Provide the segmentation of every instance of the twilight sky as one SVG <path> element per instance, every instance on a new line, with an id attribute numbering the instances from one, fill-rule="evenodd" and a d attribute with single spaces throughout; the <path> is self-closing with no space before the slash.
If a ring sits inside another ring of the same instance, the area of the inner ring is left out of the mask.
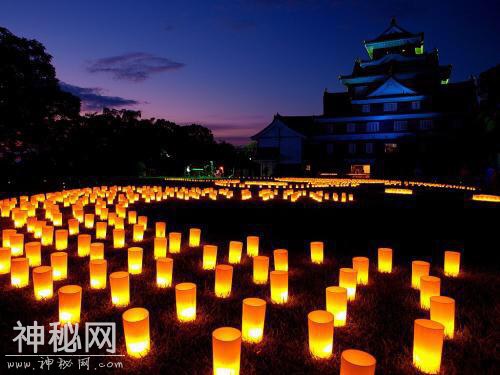
<path id="1" fill-rule="evenodd" d="M 17 35 L 40 40 L 52 55 L 58 78 L 63 82 L 66 89 L 81 96 L 87 109 L 96 110 L 104 105 L 141 110 L 144 117 L 162 117 L 182 124 L 195 122 L 210 127 L 217 138 L 240 144 L 269 123 L 276 112 L 288 115 L 320 114 L 322 110 L 322 93 L 326 87 L 330 91 L 344 90 L 338 82 L 338 75 L 350 73 L 356 57 L 367 58 L 361 41 L 376 37 L 388 26 L 391 16 L 396 16 L 400 25 L 412 32 L 424 31 L 426 51 L 438 47 L 442 64 L 453 64 L 452 81 L 465 79 L 500 62 L 500 35 L 498 0 L 376 0 L 98 0 L 0 0 L 0 24 Z"/>

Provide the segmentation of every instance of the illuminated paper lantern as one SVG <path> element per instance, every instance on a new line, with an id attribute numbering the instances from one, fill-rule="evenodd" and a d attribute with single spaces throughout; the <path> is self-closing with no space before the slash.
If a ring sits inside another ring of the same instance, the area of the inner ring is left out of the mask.
<path id="1" fill-rule="evenodd" d="M 430 262 L 420 261 L 417 260 L 412 262 L 412 280 L 411 278 L 412 286 L 413 288 L 418 289 L 420 288 L 420 277 L 429 275 L 430 266 Z"/>
<path id="2" fill-rule="evenodd" d="M 382 273 L 391 273 L 392 271 L 392 260 L 393 250 L 390 248 L 378 248 L 378 271 Z"/>
<path id="3" fill-rule="evenodd" d="M 189 233 L 189 247 L 196 247 L 200 246 L 201 230 L 202 229 L 196 228 L 190 228 Z"/>
<path id="4" fill-rule="evenodd" d="M 241 341 L 242 339 L 240 330 L 230 327 L 223 327 L 214 330 L 212 334 L 213 364 L 213 371 L 214 375 L 238 375 L 240 371 Z"/>
<path id="5" fill-rule="evenodd" d="M 154 240 L 154 258 L 157 259 L 161 258 L 165 258 L 167 253 L 167 238 L 165 237 L 155 237 Z"/>
<path id="6" fill-rule="evenodd" d="M 423 309 L 430 309 L 430 298 L 433 296 L 440 296 L 440 278 L 432 276 L 422 276 L 420 280 L 420 304 Z"/>
<path id="7" fill-rule="evenodd" d="M 30 233 L 34 233 L 35 229 L 35 226 L 37 221 L 37 217 L 33 216 L 34 217 L 28 217 L 27 222 L 27 232 Z"/>
<path id="8" fill-rule="evenodd" d="M 67 272 L 68 256 L 66 252 L 55 252 L 50 254 L 51 265 L 53 273 L 53 280 L 63 280 L 67 278 Z"/>
<path id="9" fill-rule="evenodd" d="M 91 289 L 105 289 L 107 285 L 107 261 L 103 259 L 93 259 L 95 260 L 90 260 L 89 265 L 90 281 L 90 285 Z"/>
<path id="10" fill-rule="evenodd" d="M 460 271 L 460 259 L 461 255 L 460 252 L 452 251 L 445 251 L 444 256 L 444 274 L 447 276 L 454 277 L 458 276 L 458 275 Z"/>
<path id="11" fill-rule="evenodd" d="M 3 230 L 2 231 L 2 246 L 8 248 L 10 248 L 11 244 L 10 239 L 11 235 L 12 235 L 17 233 L 15 229 L 5 229 Z"/>
<path id="12" fill-rule="evenodd" d="M 5 274 L 9 274 L 11 271 L 11 253 L 10 249 L 5 247 L 1 247 L 0 250 L 0 275 Z"/>
<path id="13" fill-rule="evenodd" d="M 131 357 L 136 358 L 144 357 L 150 351 L 150 338 L 149 315 L 148 309 L 140 308 L 132 308 L 125 311 L 122 315 L 125 340 L 127 352 Z"/>
<path id="14" fill-rule="evenodd" d="M 317 242 L 311 242 L 310 244 L 311 262 L 317 264 L 322 264 L 324 259 L 324 244 L 325 243 L 316 241 Z"/>
<path id="15" fill-rule="evenodd" d="M 77 285 L 67 285 L 62 287 L 58 289 L 59 309 L 59 322 L 63 325 L 68 323 L 75 324 L 80 322 L 81 305 L 82 295 L 82 288 Z"/>
<path id="16" fill-rule="evenodd" d="M 105 239 L 107 235 L 107 223 L 101 221 L 96 223 L 96 239 Z"/>
<path id="17" fill-rule="evenodd" d="M 77 238 L 77 242 L 78 256 L 80 257 L 84 257 L 89 255 L 90 253 L 91 235 L 87 234 L 79 234 Z"/>
<path id="18" fill-rule="evenodd" d="M 339 286 L 345 288 L 347 291 L 347 295 L 349 302 L 355 299 L 356 292 L 357 276 L 357 271 L 351 268 L 340 268 L 339 273 Z"/>
<path id="19" fill-rule="evenodd" d="M 129 273 L 133 275 L 137 275 L 142 273 L 143 253 L 143 249 L 139 247 L 130 247 L 128 250 L 128 269 Z"/>
<path id="20" fill-rule="evenodd" d="M 326 310 L 331 313 L 334 317 L 334 327 L 340 327 L 346 325 L 347 309 L 347 289 L 343 287 L 335 286 L 331 286 L 326 288 Z"/>
<path id="21" fill-rule="evenodd" d="M 104 259 L 104 243 L 96 242 L 90 244 L 90 260 L 95 260 Z"/>
<path id="22" fill-rule="evenodd" d="M 143 240 L 144 232 L 144 227 L 140 224 L 134 224 L 133 227 L 133 241 L 135 242 L 139 242 Z"/>
<path id="23" fill-rule="evenodd" d="M 23 257 L 18 258 L 11 258 L 11 284 L 13 287 L 20 288 L 27 286 L 29 282 L 29 266 L 28 259 Z"/>
<path id="24" fill-rule="evenodd" d="M 144 232 L 147 228 L 147 216 L 139 216 L 138 219 L 137 224 L 139 224 L 143 226 Z"/>
<path id="25" fill-rule="evenodd" d="M 229 248 L 229 254 L 228 259 L 230 264 L 239 264 L 241 261 L 242 251 L 243 247 L 243 243 L 240 241 L 230 241 Z"/>
<path id="26" fill-rule="evenodd" d="M 123 229 L 114 229 L 113 232 L 113 244 L 114 248 L 123 248 L 125 245 L 125 230 Z"/>
<path id="27" fill-rule="evenodd" d="M 55 231 L 55 246 L 56 250 L 66 250 L 68 246 L 68 230 L 64 229 L 59 229 Z"/>
<path id="28" fill-rule="evenodd" d="M 249 343 L 258 343 L 262 341 L 263 337 L 265 320 L 266 310 L 266 301 L 259 298 L 246 298 L 243 300 L 242 319 L 242 340 Z"/>
<path id="29" fill-rule="evenodd" d="M 10 246 L 12 254 L 12 256 L 20 256 L 24 254 L 24 234 L 20 233 L 15 233 L 10 236 Z"/>
<path id="30" fill-rule="evenodd" d="M 124 219 L 119 217 L 116 217 L 114 221 L 114 228 L 116 229 L 120 229 L 124 230 L 125 228 L 124 223 Z"/>
<path id="31" fill-rule="evenodd" d="M 330 312 L 322 310 L 317 310 L 309 313 L 308 316 L 308 327 L 309 349 L 313 357 L 319 359 L 326 359 L 332 357 L 333 346 L 334 324 L 334 316 Z"/>
<path id="32" fill-rule="evenodd" d="M 353 262 L 353 266 L 352 268 L 357 271 L 357 284 L 363 285 L 367 285 L 368 284 L 369 274 L 369 258 L 365 257 L 353 257 L 352 262 Z"/>
<path id="33" fill-rule="evenodd" d="M 92 229 L 94 226 L 94 214 L 85 214 L 84 217 L 84 224 L 85 228 L 90 229 Z"/>
<path id="34" fill-rule="evenodd" d="M 42 220 L 38 220 L 35 224 L 34 237 L 37 239 L 41 239 L 43 234 L 43 228 L 45 227 L 46 223 L 46 222 Z"/>
<path id="35" fill-rule="evenodd" d="M 158 238 L 162 238 L 166 236 L 166 223 L 164 222 L 156 222 L 155 225 L 155 236 Z"/>
<path id="36" fill-rule="evenodd" d="M 129 211 L 128 214 L 128 224 L 136 224 L 137 222 L 137 212 L 135 211 Z"/>
<path id="37" fill-rule="evenodd" d="M 271 301 L 276 304 L 285 304 L 288 300 L 288 271 L 271 271 L 270 274 Z"/>
<path id="38" fill-rule="evenodd" d="M 33 269 L 32 273 L 33 281 L 34 294 L 36 300 L 40 300 L 52 298 L 53 294 L 53 277 L 52 268 L 48 266 L 41 266 Z"/>
<path id="39" fill-rule="evenodd" d="M 453 298 L 442 296 L 432 296 L 430 299 L 430 319 L 437 322 L 441 323 L 444 327 L 444 334 L 446 338 L 451 339 L 454 337 L 455 323 L 455 301 Z"/>
<path id="40" fill-rule="evenodd" d="M 42 237 L 41 242 L 43 246 L 49 246 L 53 244 L 54 231 L 54 227 L 52 226 L 47 226 L 47 225 L 42 228 Z"/>
<path id="41" fill-rule="evenodd" d="M 206 270 L 211 270 L 215 269 L 217 258 L 217 246 L 213 245 L 204 245 L 203 248 L 203 255 L 202 268 Z"/>
<path id="42" fill-rule="evenodd" d="M 57 212 L 52 214 L 52 220 L 53 226 L 58 227 L 62 226 L 62 214 L 61 212 Z"/>
<path id="43" fill-rule="evenodd" d="M 173 264 L 173 259 L 169 258 L 161 257 L 157 258 L 156 262 L 157 276 L 156 275 L 157 286 L 161 288 L 166 288 L 172 286 Z"/>
<path id="44" fill-rule="evenodd" d="M 113 306 L 122 307 L 127 306 L 130 302 L 130 293 L 129 272 L 112 272 L 109 277 L 111 293 L 111 298 Z"/>
<path id="45" fill-rule="evenodd" d="M 253 259 L 253 282 L 256 284 L 265 284 L 268 282 L 269 268 L 269 257 L 265 256 L 255 256 Z"/>
<path id="46" fill-rule="evenodd" d="M 215 269 L 215 296 L 222 298 L 226 298 L 230 296 L 232 287 L 233 267 L 230 265 L 217 265 Z"/>
<path id="47" fill-rule="evenodd" d="M 414 323 L 413 363 L 416 368 L 427 374 L 435 374 L 439 373 L 441 364 L 442 351 L 444 336 L 444 327 L 441 323 L 425 319 L 416 319 Z"/>
<path id="48" fill-rule="evenodd" d="M 375 375 L 376 361 L 375 357 L 368 353 L 363 351 L 352 349 L 347 349 L 342 352 L 341 357 L 341 362 L 340 375 Z"/>
<path id="49" fill-rule="evenodd" d="M 26 259 L 27 257 L 30 267 L 34 267 L 42 265 L 41 264 L 41 243 L 39 242 L 29 242 L 25 244 Z"/>
<path id="50" fill-rule="evenodd" d="M 176 309 L 178 320 L 182 322 L 194 321 L 196 318 L 196 284 L 192 283 L 180 283 L 175 286 L 176 304 Z"/>
<path id="51" fill-rule="evenodd" d="M 75 235 L 79 233 L 79 222 L 77 219 L 73 218 L 68 220 L 68 230 L 70 235 Z"/>
<path id="52" fill-rule="evenodd" d="M 273 251 L 274 258 L 274 262 L 275 270 L 280 271 L 288 271 L 288 251 L 284 249 L 277 249 Z"/>
<path id="53" fill-rule="evenodd" d="M 257 236 L 247 236 L 246 242 L 247 248 L 247 255 L 251 257 L 258 256 L 259 252 L 259 237 Z"/>
<path id="54" fill-rule="evenodd" d="M 182 234 L 179 232 L 170 232 L 169 235 L 169 252 L 172 253 L 180 253 L 181 243 L 181 238 Z"/>

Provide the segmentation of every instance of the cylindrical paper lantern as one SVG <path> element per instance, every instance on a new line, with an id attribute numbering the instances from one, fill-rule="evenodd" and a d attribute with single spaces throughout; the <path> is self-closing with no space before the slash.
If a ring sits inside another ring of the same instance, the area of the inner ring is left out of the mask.
<path id="1" fill-rule="evenodd" d="M 42 238 L 41 242 L 43 246 L 49 246 L 53 244 L 54 228 L 53 226 L 47 226 L 47 225 L 42 228 Z"/>
<path id="2" fill-rule="evenodd" d="M 420 289 L 420 277 L 425 276 L 429 275 L 430 266 L 430 262 L 420 261 L 417 260 L 412 262 L 412 287 L 416 289 Z"/>
<path id="3" fill-rule="evenodd" d="M 123 248 L 125 245 L 125 230 L 123 229 L 113 229 L 113 244 L 114 248 Z"/>
<path id="4" fill-rule="evenodd" d="M 444 256 L 444 274 L 447 276 L 454 277 L 458 276 L 458 275 L 460 271 L 460 259 L 461 255 L 460 252 L 452 251 L 445 251 Z"/>
<path id="5" fill-rule="evenodd" d="M 241 341 L 241 332 L 237 329 L 230 327 L 222 327 L 213 331 L 212 336 L 213 360 L 213 371 L 214 375 L 224 375 L 228 374 L 235 375 L 239 375 L 240 371 Z"/>
<path id="6" fill-rule="evenodd" d="M 426 309 L 430 309 L 430 298 L 433 296 L 440 296 L 440 278 L 432 276 L 422 276 L 420 280 L 420 303 L 422 308 Z"/>
<path id="7" fill-rule="evenodd" d="M 96 223 L 96 239 L 105 239 L 107 235 L 107 223 L 102 221 Z"/>
<path id="8" fill-rule="evenodd" d="M 455 301 L 453 298 L 442 296 L 432 296 L 430 299 L 430 319 L 437 322 L 441 323 L 444 327 L 444 333 L 445 337 L 451 339 L 454 337 L 455 317 Z"/>
<path id="9" fill-rule="evenodd" d="M 53 280 L 63 280 L 67 278 L 67 266 L 68 256 L 66 252 L 55 252 L 50 254 L 51 265 L 53 273 Z"/>
<path id="10" fill-rule="evenodd" d="M 12 256 L 20 256 L 24 254 L 24 234 L 20 233 L 15 233 L 10 235 L 10 245 Z"/>
<path id="11" fill-rule="evenodd" d="M 335 286 L 331 286 L 326 288 L 326 310 L 334 315 L 334 326 L 337 327 L 343 326 L 346 324 L 347 310 L 347 289 L 343 287 Z"/>
<path id="12" fill-rule="evenodd" d="M 423 319 L 416 319 L 414 323 L 413 363 L 417 369 L 428 374 L 437 374 L 440 370 L 444 333 L 444 326 L 440 323 L 431 320 Z"/>
<path id="13" fill-rule="evenodd" d="M 271 271 L 270 274 L 271 301 L 276 304 L 285 304 L 288 300 L 288 271 Z"/>
<path id="14" fill-rule="evenodd" d="M 72 219 L 68 219 L 68 230 L 70 235 L 75 235 L 79 233 L 79 222 L 77 219 L 73 218 Z"/>
<path id="15" fill-rule="evenodd" d="M 135 275 L 140 274 L 142 273 L 143 253 L 143 249 L 139 247 L 130 247 L 128 250 L 128 269 L 130 274 Z"/>
<path id="16" fill-rule="evenodd" d="M 9 248 L 11 247 L 10 236 L 17 233 L 15 229 L 5 229 L 3 230 L 2 231 L 2 246 L 5 247 Z"/>
<path id="17" fill-rule="evenodd" d="M 33 269 L 32 273 L 33 279 L 33 284 L 35 299 L 40 300 L 51 298 L 53 295 L 53 281 L 52 268 L 48 266 L 41 266 Z"/>
<path id="18" fill-rule="evenodd" d="M 84 257 L 89 255 L 90 253 L 91 235 L 87 234 L 79 234 L 77 238 L 78 256 L 80 257 Z"/>
<path id="19" fill-rule="evenodd" d="M 229 297 L 231 293 L 232 285 L 233 267 L 230 265 L 217 265 L 215 269 L 215 294 L 217 297 L 224 298 Z"/>
<path id="20" fill-rule="evenodd" d="M 144 232 L 147 228 L 147 216 L 139 216 L 137 220 L 137 224 L 139 224 L 143 226 Z"/>
<path id="21" fill-rule="evenodd" d="M 77 285 L 67 285 L 62 287 L 58 289 L 59 307 L 59 322 L 62 324 L 70 323 L 75 324 L 80 322 L 81 303 L 82 295 L 82 288 Z"/>
<path id="22" fill-rule="evenodd" d="M 184 322 L 192 321 L 196 319 L 196 284 L 192 283 L 180 283 L 175 286 L 176 304 L 176 308 L 177 316 L 179 321 Z"/>
<path id="23" fill-rule="evenodd" d="M 243 341 L 251 343 L 258 343 L 262 341 L 264 329 L 266 310 L 266 301 L 258 298 L 246 298 L 243 300 L 242 321 L 242 337 Z"/>
<path id="24" fill-rule="evenodd" d="M 323 263 L 324 255 L 324 243 L 322 242 L 317 241 L 315 242 L 311 242 L 310 245 L 311 259 L 312 263 L 318 264 L 322 264 Z"/>
<path id="25" fill-rule="evenodd" d="M 124 312 L 122 316 L 123 320 L 124 333 L 127 352 L 131 357 L 137 358 L 145 356 L 150 351 L 150 338 L 149 315 L 148 309 L 140 308 L 133 308 Z"/>
<path id="26" fill-rule="evenodd" d="M 251 257 L 258 256 L 259 252 L 259 237 L 257 236 L 247 236 L 247 255 Z"/>
<path id="27" fill-rule="evenodd" d="M 128 214 L 128 224 L 136 224 L 137 222 L 137 212 L 135 211 L 129 211 Z"/>
<path id="28" fill-rule="evenodd" d="M 90 229 L 92 229 L 94 226 L 94 214 L 85 214 L 84 217 L 84 224 L 85 228 Z"/>
<path id="29" fill-rule="evenodd" d="M 197 228 L 190 228 L 189 233 L 189 246 L 192 247 L 196 247 L 200 246 L 201 229 Z"/>
<path id="30" fill-rule="evenodd" d="M 170 232 L 169 235 L 169 252 L 172 253 L 179 253 L 181 248 L 181 238 L 182 234 L 179 232 Z"/>
<path id="31" fill-rule="evenodd" d="M 41 243 L 39 242 L 33 241 L 35 242 L 29 242 L 25 244 L 26 259 L 27 258 L 28 259 L 30 267 L 34 267 L 42 265 L 41 264 Z"/>
<path id="32" fill-rule="evenodd" d="M 203 260 L 202 265 L 203 269 L 207 270 L 211 270 L 215 269 L 217 258 L 217 246 L 213 245 L 204 245 L 203 248 Z"/>
<path id="33" fill-rule="evenodd" d="M 90 260 L 93 260 L 104 259 L 104 243 L 100 242 L 95 242 L 90 244 Z"/>
<path id="34" fill-rule="evenodd" d="M 173 259 L 169 258 L 163 258 L 165 257 L 156 259 L 157 275 L 156 279 L 157 281 L 157 286 L 161 288 L 166 288 L 172 286 L 173 264 Z"/>
<path id="35" fill-rule="evenodd" d="M 133 227 L 133 241 L 135 242 L 139 242 L 143 240 L 144 232 L 144 228 L 142 224 L 134 224 Z"/>
<path id="36" fill-rule="evenodd" d="M 392 258 L 393 250 L 390 248 L 378 248 L 378 271 L 382 273 L 391 273 L 392 271 Z"/>
<path id="37" fill-rule="evenodd" d="M 23 257 L 18 258 L 13 258 L 11 261 L 11 284 L 13 287 L 20 288 L 27 286 L 29 282 L 29 266 L 28 259 Z"/>
<path id="38" fill-rule="evenodd" d="M 278 271 L 288 271 L 288 251 L 285 249 L 277 249 L 273 251 L 274 258 L 274 262 L 275 270 Z"/>
<path id="39" fill-rule="evenodd" d="M 309 350 L 314 358 L 324 359 L 332 357 L 334 328 L 334 316 L 327 311 L 321 310 L 317 310 L 309 313 L 308 316 L 308 326 Z"/>
<path id="40" fill-rule="evenodd" d="M 265 256 L 255 256 L 253 259 L 253 280 L 255 284 L 266 284 L 268 280 L 269 268 L 269 257 Z"/>
<path id="41" fill-rule="evenodd" d="M 339 286 L 346 288 L 348 300 L 351 301 L 355 299 L 356 292 L 357 276 L 357 271 L 351 268 L 340 268 L 339 273 Z"/>
<path id="42" fill-rule="evenodd" d="M 155 237 L 154 240 L 154 258 L 157 259 L 161 258 L 165 258 L 167 253 L 167 238 L 165 237 Z"/>
<path id="43" fill-rule="evenodd" d="M 55 231 L 55 246 L 56 250 L 66 250 L 68 246 L 68 230 L 64 229 L 59 229 Z"/>
<path id="44" fill-rule="evenodd" d="M 229 248 L 229 254 L 228 259 L 230 264 L 239 264 L 241 261 L 242 251 L 243 247 L 243 243 L 240 241 L 230 241 Z"/>
<path id="45" fill-rule="evenodd" d="M 90 260 L 89 264 L 90 280 L 90 287 L 93 289 L 105 289 L 107 285 L 107 261 L 103 259 L 93 259 L 95 260 Z"/>
<path id="46" fill-rule="evenodd" d="M 10 249 L 5 247 L 1 247 L 0 250 L 0 275 L 3 274 L 7 274 L 11 272 L 11 253 Z"/>
<path id="47" fill-rule="evenodd" d="M 164 222 L 156 222 L 155 225 L 155 235 L 157 238 L 161 238 L 166 236 L 166 223 Z"/>
<path id="48" fill-rule="evenodd" d="M 369 258 L 365 257 L 353 257 L 352 262 L 353 262 L 353 266 L 352 268 L 357 271 L 357 284 L 363 285 L 367 285 L 368 284 L 369 274 Z"/>
<path id="49" fill-rule="evenodd" d="M 127 306 L 130 302 L 130 295 L 129 276 L 129 272 L 112 272 L 109 277 L 111 293 L 112 305 L 119 307 Z"/>
<path id="50" fill-rule="evenodd" d="M 368 353 L 363 351 L 352 349 L 347 349 L 342 352 L 341 357 L 341 362 L 340 375 L 375 375 L 376 361 L 375 357 Z"/>

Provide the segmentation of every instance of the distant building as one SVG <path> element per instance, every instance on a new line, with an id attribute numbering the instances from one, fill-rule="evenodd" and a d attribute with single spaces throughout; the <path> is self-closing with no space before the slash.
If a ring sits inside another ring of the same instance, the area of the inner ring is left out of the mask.
<path id="1" fill-rule="evenodd" d="M 415 34 L 405 30 L 393 19 L 390 25 L 379 37 L 363 42 L 369 57 L 366 61 L 356 60 L 351 74 L 340 76 L 340 80 L 347 88 L 347 92 L 333 93 L 325 92 L 323 98 L 323 114 L 316 116 L 284 116 L 277 114 L 268 126 L 251 138 L 257 142 L 256 160 L 260 163 L 261 175 L 290 174 L 315 174 L 325 173 L 386 175 L 412 175 L 422 173 L 435 174 L 440 172 L 441 163 L 436 160 L 445 151 L 450 156 L 452 133 L 463 127 L 470 118 L 476 105 L 474 81 L 450 83 L 451 65 L 440 65 L 437 50 L 424 51 L 424 33 Z"/>

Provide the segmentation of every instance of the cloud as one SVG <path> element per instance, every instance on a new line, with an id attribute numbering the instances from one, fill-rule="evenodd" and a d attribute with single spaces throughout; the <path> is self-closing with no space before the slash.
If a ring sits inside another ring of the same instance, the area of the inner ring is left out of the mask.
<path id="1" fill-rule="evenodd" d="M 91 61 L 86 70 L 92 73 L 107 73 L 112 75 L 116 79 L 137 82 L 144 81 L 154 74 L 181 69 L 186 65 L 172 60 L 171 59 L 142 52 L 134 52 L 125 54 L 98 59 Z"/>
<path id="2" fill-rule="evenodd" d="M 114 96 L 109 96 L 103 95 L 103 88 L 85 88 L 72 85 L 64 82 L 60 82 L 61 89 L 74 95 L 79 97 L 82 102 L 82 111 L 101 111 L 103 107 L 110 108 L 119 108 L 138 105 L 140 102 L 135 100 Z"/>

